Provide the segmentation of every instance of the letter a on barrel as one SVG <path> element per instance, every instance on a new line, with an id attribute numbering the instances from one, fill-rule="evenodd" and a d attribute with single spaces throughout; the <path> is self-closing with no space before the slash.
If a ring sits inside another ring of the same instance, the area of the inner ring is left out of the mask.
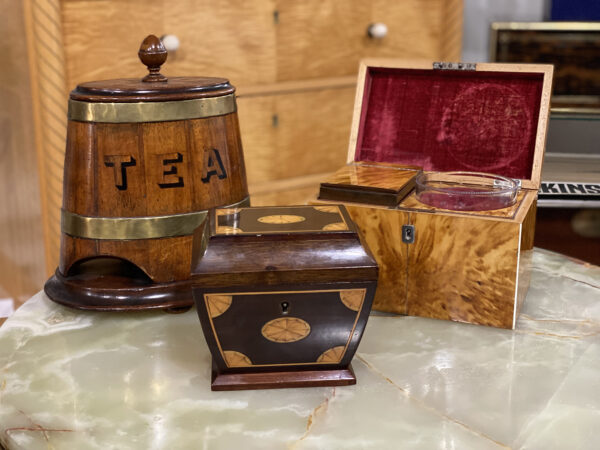
<path id="1" fill-rule="evenodd" d="M 216 174 L 219 179 L 223 179 L 227 178 L 227 174 L 222 161 L 219 151 L 213 148 L 211 149 L 205 149 L 204 156 L 204 163 L 202 176 L 201 180 L 205 183 L 209 182 L 211 177 Z"/>

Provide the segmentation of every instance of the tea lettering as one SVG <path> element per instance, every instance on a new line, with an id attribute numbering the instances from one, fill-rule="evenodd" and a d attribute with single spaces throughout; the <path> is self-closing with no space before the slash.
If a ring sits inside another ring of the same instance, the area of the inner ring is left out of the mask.
<path id="1" fill-rule="evenodd" d="M 176 152 L 159 155 L 162 166 L 158 169 L 161 170 L 158 186 L 162 189 L 184 187 L 184 181 L 183 177 L 179 175 L 178 165 L 184 162 L 184 157 L 182 153 Z M 119 190 L 127 190 L 128 186 L 127 167 L 136 166 L 136 159 L 130 155 L 106 155 L 104 158 L 104 163 L 106 167 L 113 168 L 115 187 Z M 204 150 L 202 175 L 201 180 L 204 183 L 208 183 L 213 175 L 216 175 L 218 179 L 223 179 L 227 178 L 227 173 L 218 149 L 212 148 Z"/>

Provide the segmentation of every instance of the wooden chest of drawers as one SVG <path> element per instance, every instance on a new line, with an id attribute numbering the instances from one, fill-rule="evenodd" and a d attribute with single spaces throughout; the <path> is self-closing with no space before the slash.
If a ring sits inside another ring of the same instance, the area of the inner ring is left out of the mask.
<path id="1" fill-rule="evenodd" d="M 180 45 L 169 53 L 169 71 L 180 76 L 207 75 L 227 76 L 238 89 L 240 122 L 250 192 L 268 192 L 253 203 L 299 202 L 315 176 L 335 170 L 343 161 L 350 127 L 356 69 L 361 58 L 368 56 L 459 60 L 462 20 L 462 0 L 405 0 L 398 2 L 382 0 L 323 0 L 299 1 L 261 0 L 250 2 L 191 0 L 133 0 L 125 2 L 116 0 L 26 0 L 25 7 L 41 185 L 47 265 L 49 271 L 56 266 L 59 245 L 62 168 L 64 153 L 67 92 L 85 80 L 131 76 L 141 72 L 135 54 L 140 38 L 149 33 L 177 36 Z M 280 200 L 272 192 L 286 185 L 287 191 Z M 369 33 L 370 25 L 380 23 L 376 32 Z M 293 188 L 281 182 L 291 179 Z"/>

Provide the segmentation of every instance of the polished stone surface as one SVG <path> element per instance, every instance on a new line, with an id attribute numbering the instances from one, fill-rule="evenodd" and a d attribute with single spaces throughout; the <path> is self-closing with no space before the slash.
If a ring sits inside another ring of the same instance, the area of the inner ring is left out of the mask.
<path id="1" fill-rule="evenodd" d="M 411 317 L 372 315 L 353 364 L 359 384 L 349 387 L 230 392 L 210 392 L 210 358 L 195 311 L 183 314 L 78 312 L 52 303 L 41 293 L 29 300 L 0 329 L 0 442 L 8 449 L 339 449 L 486 449 L 509 448 L 538 449 L 597 449 L 600 435 L 600 267 L 583 264 L 546 251 L 535 250 L 532 285 L 515 331 Z"/>

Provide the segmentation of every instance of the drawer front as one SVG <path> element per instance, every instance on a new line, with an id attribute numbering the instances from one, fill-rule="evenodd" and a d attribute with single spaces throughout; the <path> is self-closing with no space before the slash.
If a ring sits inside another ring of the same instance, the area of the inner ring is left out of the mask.
<path id="1" fill-rule="evenodd" d="M 179 50 L 170 54 L 162 72 L 167 76 L 218 76 L 228 78 L 235 85 L 261 84 L 275 81 L 275 30 L 272 2 L 265 0 L 243 2 L 195 0 L 166 1 L 162 0 L 103 0 L 99 1 L 79 0 L 67 0 L 62 3 L 63 31 L 68 80 L 67 87 L 71 90 L 78 83 L 93 80 L 144 76 L 145 69 L 136 55 L 141 41 L 149 32 L 158 35 L 171 34 L 177 36 L 180 43 Z"/>
<path id="2" fill-rule="evenodd" d="M 378 0 L 307 0 L 295 2 L 278 1 L 277 54 L 277 71 L 278 81 L 355 74 L 360 59 L 366 57 L 423 58 L 433 60 L 456 60 L 460 58 L 462 18 L 462 1 L 450 0 L 406 0 L 400 1 Z M 375 23 L 385 24 L 388 32 L 382 37 L 368 37 L 369 26 Z"/>
<path id="3" fill-rule="evenodd" d="M 244 2 L 235 1 L 181 0 L 174 1 L 156 0 L 66 0 L 61 3 L 68 89 L 84 81 L 128 77 L 140 77 L 145 73 L 137 55 L 140 42 L 148 33 L 176 35 L 180 44 L 176 52 L 170 54 L 164 72 L 168 76 L 219 76 L 229 78 L 234 85 L 245 86 L 284 81 L 356 74 L 360 58 L 370 56 L 456 60 L 460 57 L 462 16 L 462 0 L 405 0 L 401 2 L 386 0 L 305 0 L 301 1 L 259 0 Z M 373 22 L 387 25 L 385 37 L 368 37 L 368 28 Z"/>
<path id="4" fill-rule="evenodd" d="M 352 115 L 355 87 L 316 90 L 276 95 L 266 95 L 254 97 L 239 97 L 238 102 L 238 110 L 248 181 L 250 186 L 273 180 L 334 171 L 345 163 Z"/>

